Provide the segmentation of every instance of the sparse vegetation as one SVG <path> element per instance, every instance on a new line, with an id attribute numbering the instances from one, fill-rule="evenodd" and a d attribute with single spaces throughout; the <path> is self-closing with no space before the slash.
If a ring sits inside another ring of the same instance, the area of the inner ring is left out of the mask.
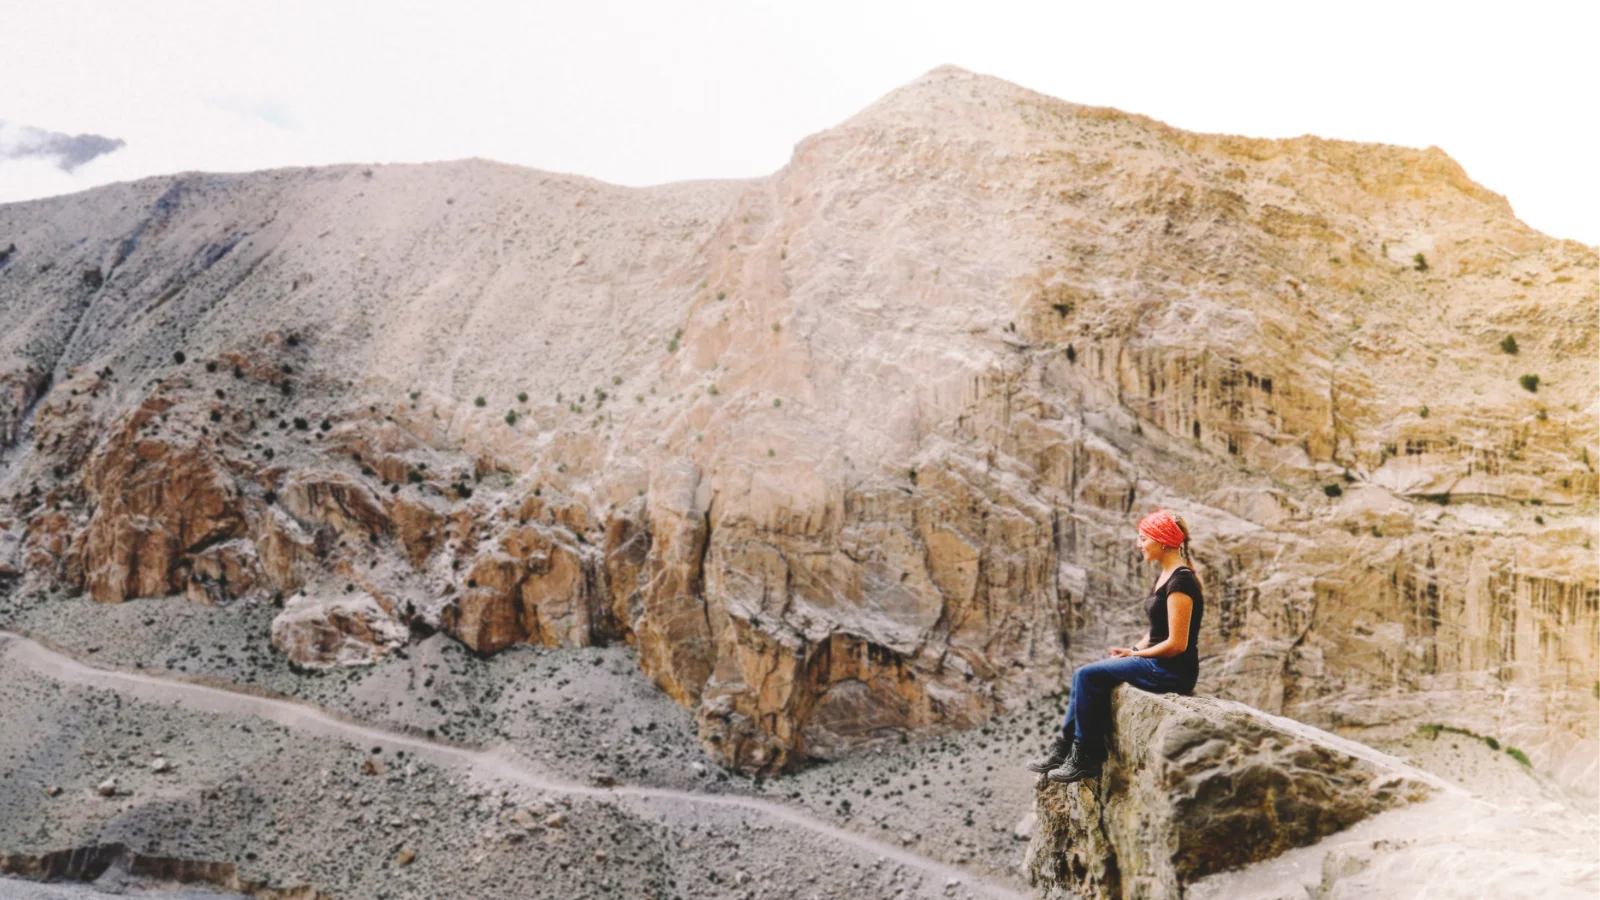
<path id="1" fill-rule="evenodd" d="M 782 403 L 781 398 L 774 398 L 773 403 L 774 408 L 781 407 Z"/>
<path id="2" fill-rule="evenodd" d="M 207 373 L 215 373 L 217 370 L 217 363 L 214 361 L 208 361 L 205 366 Z"/>
<path id="3" fill-rule="evenodd" d="M 474 400 L 474 405 L 481 408 L 486 406 L 486 397 L 479 395 Z"/>
<path id="4" fill-rule="evenodd" d="M 508 410 L 505 416 L 505 421 L 507 425 L 515 425 L 518 417 L 515 410 Z"/>
<path id="5" fill-rule="evenodd" d="M 719 302 L 726 298 L 726 291 L 718 291 L 716 294 L 716 298 Z"/>
<path id="6" fill-rule="evenodd" d="M 1540 421 L 1544 421 L 1548 420 L 1548 413 L 1546 409 L 1541 407 L 1536 410 L 1536 418 Z"/>
<path id="7" fill-rule="evenodd" d="M 175 351 L 173 355 L 174 362 L 181 365 L 186 362 L 186 355 L 181 351 Z"/>
<path id="8" fill-rule="evenodd" d="M 414 390 L 410 392 L 409 397 L 413 402 L 417 401 L 421 395 L 420 391 Z"/>
<path id="9" fill-rule="evenodd" d="M 1333 498 L 1341 496 L 1343 491 L 1342 486 L 1337 483 L 1331 483 L 1323 486 L 1324 493 L 1329 497 Z"/>
<path id="10" fill-rule="evenodd" d="M 526 403 L 528 399 L 528 394 L 525 392 L 519 392 L 517 395 L 517 400 L 522 403 Z"/>
<path id="11" fill-rule="evenodd" d="M 1414 254 L 1413 260 L 1414 268 L 1418 271 L 1426 271 L 1429 267 L 1424 255 L 1420 252 Z"/>
<path id="12" fill-rule="evenodd" d="M 419 484 L 423 482 L 424 478 L 420 471 L 412 469 L 407 472 L 407 481 L 412 484 Z"/>
<path id="13" fill-rule="evenodd" d="M 716 384 L 710 384 L 707 389 L 707 393 L 714 396 L 720 393 L 720 392 Z"/>
<path id="14" fill-rule="evenodd" d="M 1420 418 L 1427 419 L 1429 414 L 1429 407 L 1424 403 L 1420 408 L 1418 413 Z"/>
<path id="15" fill-rule="evenodd" d="M 1517 343 L 1513 335 L 1507 334 L 1501 341 L 1499 345 L 1501 350 L 1505 353 L 1513 355 L 1517 354 L 1519 351 Z"/>
<path id="16" fill-rule="evenodd" d="M 307 419 L 303 417 L 298 416 L 293 418 L 293 426 L 296 430 L 305 431 L 309 429 L 309 423 Z"/>
<path id="17" fill-rule="evenodd" d="M 1524 374 L 1519 379 L 1519 384 L 1526 390 L 1530 392 L 1537 392 L 1538 386 L 1540 379 L 1537 374 Z"/>

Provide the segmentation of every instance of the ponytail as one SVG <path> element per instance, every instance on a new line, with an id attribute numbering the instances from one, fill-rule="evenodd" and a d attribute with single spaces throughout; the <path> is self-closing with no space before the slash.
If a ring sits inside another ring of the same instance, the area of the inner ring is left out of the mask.
<path id="1" fill-rule="evenodd" d="M 1204 583 L 1194 565 L 1189 548 L 1190 540 L 1190 532 L 1181 516 L 1171 515 L 1172 520 L 1184 534 L 1184 539 L 1180 548 L 1180 553 L 1185 562 L 1191 569 L 1199 585 L 1204 589 Z"/>

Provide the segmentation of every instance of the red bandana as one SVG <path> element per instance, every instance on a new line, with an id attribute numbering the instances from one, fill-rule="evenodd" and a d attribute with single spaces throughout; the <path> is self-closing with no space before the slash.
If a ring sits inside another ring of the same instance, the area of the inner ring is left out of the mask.
<path id="1" fill-rule="evenodd" d="M 1186 539 L 1184 533 L 1165 510 L 1157 510 L 1142 518 L 1138 524 L 1138 530 L 1146 536 L 1168 547 L 1180 547 Z"/>

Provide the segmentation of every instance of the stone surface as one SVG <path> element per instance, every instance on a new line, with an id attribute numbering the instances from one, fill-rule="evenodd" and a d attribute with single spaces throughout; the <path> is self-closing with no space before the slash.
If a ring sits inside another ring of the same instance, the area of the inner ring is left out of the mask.
<path id="1" fill-rule="evenodd" d="M 372 663 L 405 642 L 408 636 L 406 629 L 370 594 L 354 593 L 327 599 L 296 597 L 271 623 L 271 644 L 302 666 L 321 667 Z"/>
<path id="2" fill-rule="evenodd" d="M 22 250 L 1 279 L 0 367 L 0 530 L 23 536 L 0 560 L 28 594 L 81 590 L 104 602 L 181 593 L 205 604 L 359 590 L 387 616 L 354 629 L 376 635 L 437 628 L 486 653 L 524 642 L 568 646 L 631 641 L 652 681 L 695 712 L 704 739 L 732 764 L 769 770 L 971 725 L 1059 687 L 1074 666 L 1137 638 L 1150 574 L 1138 566 L 1132 524 L 1158 504 L 1187 516 L 1208 603 L 1200 642 L 1202 691 L 1374 740 L 1436 720 L 1513 741 L 1539 769 L 1592 796 L 1600 773 L 1600 586 L 1592 569 L 1600 435 L 1592 362 L 1600 352 L 1596 248 L 1538 234 L 1438 148 L 1195 134 L 1134 114 L 1067 102 L 942 66 L 798 146 L 770 178 L 629 188 L 480 161 L 400 167 L 164 176 L 0 208 L 0 233 Z M 326 657 L 317 641 L 289 640 L 307 660 Z"/>
<path id="3" fill-rule="evenodd" d="M 1037 825 L 1025 862 L 1031 884 L 1053 897 L 1072 895 L 1087 900 L 1134 898 L 1183 898 L 1186 886 L 1208 876 L 1271 858 L 1292 848 L 1306 846 L 1389 808 L 1425 799 L 1448 786 L 1435 777 L 1367 747 L 1295 721 L 1263 713 L 1239 703 L 1202 696 L 1155 695 L 1122 684 L 1113 690 L 1113 730 L 1101 776 L 1068 785 L 1055 785 L 1040 777 L 1036 803 Z"/>

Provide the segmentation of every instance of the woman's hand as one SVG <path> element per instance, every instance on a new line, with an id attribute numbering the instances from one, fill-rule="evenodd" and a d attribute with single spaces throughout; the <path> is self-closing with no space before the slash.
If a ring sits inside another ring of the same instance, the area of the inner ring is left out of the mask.
<path id="1" fill-rule="evenodd" d="M 1124 657 L 1134 655 L 1134 651 L 1127 648 L 1113 647 L 1108 650 L 1108 655 L 1111 657 Z"/>

